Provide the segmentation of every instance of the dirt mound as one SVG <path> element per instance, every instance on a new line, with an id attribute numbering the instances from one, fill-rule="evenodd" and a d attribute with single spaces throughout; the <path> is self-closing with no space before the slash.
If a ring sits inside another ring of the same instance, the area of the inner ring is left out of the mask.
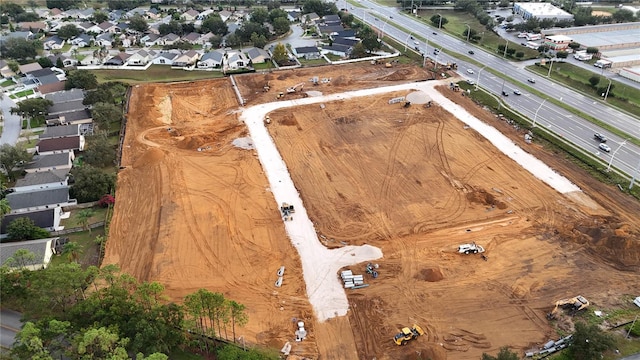
<path id="1" fill-rule="evenodd" d="M 497 208 L 502 210 L 507 208 L 506 204 L 496 199 L 495 196 L 487 192 L 483 189 L 476 189 L 475 191 L 471 192 L 466 195 L 468 201 L 476 203 L 493 207 L 497 207 Z"/>
<path id="2" fill-rule="evenodd" d="M 164 159 L 164 152 L 157 148 L 150 148 L 139 158 L 135 162 L 133 165 L 135 167 L 143 167 L 147 166 L 152 165 L 161 161 Z"/>
<path id="3" fill-rule="evenodd" d="M 417 274 L 415 276 L 416 279 L 429 282 L 435 282 L 440 281 L 444 279 L 442 272 L 439 268 L 426 268 L 424 269 L 423 269 Z"/>
<path id="4" fill-rule="evenodd" d="M 332 79 L 332 84 L 338 86 L 343 86 L 351 84 L 351 80 L 347 77 L 342 75 Z"/>
<path id="5" fill-rule="evenodd" d="M 624 223 L 620 223 L 616 218 L 605 218 L 597 220 L 589 219 L 576 223 L 570 231 L 568 238 L 580 244 L 586 244 L 591 252 L 605 259 L 618 269 L 625 270 L 637 270 L 640 266 L 640 248 L 639 244 L 640 232 L 630 224 Z"/>
<path id="6" fill-rule="evenodd" d="M 400 69 L 391 73 L 391 74 L 384 76 L 379 78 L 379 80 L 386 81 L 398 81 L 407 79 L 407 78 L 415 73 L 410 69 L 405 69 Z"/>
<path id="7" fill-rule="evenodd" d="M 413 347 L 404 349 L 404 352 L 399 359 L 406 360 L 420 360 L 424 359 L 439 360 L 444 360 L 448 358 L 445 351 L 440 345 L 433 344 L 432 346 L 426 347 L 422 346 L 418 348 Z"/>

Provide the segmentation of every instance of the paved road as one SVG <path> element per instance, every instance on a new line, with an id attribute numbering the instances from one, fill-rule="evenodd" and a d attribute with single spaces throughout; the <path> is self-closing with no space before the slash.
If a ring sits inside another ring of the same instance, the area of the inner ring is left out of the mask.
<path id="1" fill-rule="evenodd" d="M 4 123 L 2 131 L 2 135 L 0 137 L 0 145 L 9 144 L 14 146 L 20 134 L 21 126 L 21 120 L 19 116 L 10 113 L 10 109 L 16 105 L 8 96 L 4 95 L 0 101 L 0 109 L 3 113 Z"/>
<path id="2" fill-rule="evenodd" d="M 621 360 L 640 360 L 640 353 L 637 353 L 639 354 L 635 354 L 624 358 L 618 359 Z"/>
<path id="3" fill-rule="evenodd" d="M 8 349 L 12 347 L 15 340 L 15 336 L 16 334 L 22 326 L 22 323 L 20 322 L 21 314 L 11 310 L 5 309 L 0 309 L 0 347 L 3 349 Z"/>
<path id="4" fill-rule="evenodd" d="M 525 70 L 523 64 L 512 63 L 492 54 L 479 49 L 461 40 L 443 33 L 436 28 L 423 24 L 394 8 L 385 7 L 366 0 L 360 1 L 359 5 L 367 8 L 349 5 L 343 0 L 339 0 L 337 4 L 338 8 L 346 8 L 356 17 L 410 48 L 416 46 L 428 56 L 441 63 L 452 62 L 458 63 L 459 73 L 468 79 L 478 82 L 486 89 L 497 95 L 505 88 L 512 95 L 503 99 L 512 107 L 533 119 L 538 111 L 537 124 L 552 129 L 584 149 L 595 154 L 608 163 L 614 155 L 612 166 L 616 167 L 631 176 L 637 172 L 640 159 L 640 147 L 627 143 L 615 152 L 625 139 L 613 135 L 568 111 L 556 106 L 542 98 L 527 93 L 516 97 L 511 90 L 526 84 L 565 103 L 572 107 L 608 123 L 626 133 L 640 138 L 640 120 L 632 116 L 607 106 L 603 101 L 595 100 L 549 80 L 545 77 L 533 74 Z M 450 52 L 465 54 L 470 50 L 474 50 L 476 61 L 485 64 L 484 68 L 455 59 Z M 612 150 L 608 153 L 599 151 L 598 144 L 593 138 L 594 132 L 600 132 L 609 138 L 608 143 Z M 489 67 L 508 75 L 520 83 L 511 84 L 485 70 Z M 442 49 L 438 55 L 434 55 L 434 47 L 424 41 L 436 43 L 438 48 Z M 414 30 L 410 34 L 394 26 Z M 527 83 L 528 78 L 536 79 L 536 84 Z M 417 46 L 410 37 L 412 35 L 418 42 Z M 467 69 L 471 69 L 473 74 L 467 73 Z"/>

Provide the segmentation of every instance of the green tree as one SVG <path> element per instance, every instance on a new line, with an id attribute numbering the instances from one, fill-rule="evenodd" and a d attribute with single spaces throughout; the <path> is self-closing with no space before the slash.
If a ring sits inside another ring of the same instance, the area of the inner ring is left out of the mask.
<path id="1" fill-rule="evenodd" d="M 79 29 L 74 25 L 72 24 L 68 24 L 63 26 L 58 29 L 57 35 L 62 39 L 66 40 L 71 39 L 79 35 L 80 33 Z"/>
<path id="2" fill-rule="evenodd" d="M 269 10 L 269 21 L 272 25 L 274 23 L 275 19 L 283 17 L 286 19 L 288 17 L 288 13 L 284 10 L 279 8 L 276 8 Z"/>
<path id="3" fill-rule="evenodd" d="M 0 12 L 5 14 L 10 17 L 15 19 L 18 15 L 25 13 L 25 9 L 20 5 L 16 3 L 12 2 L 0 2 Z"/>
<path id="4" fill-rule="evenodd" d="M 14 170 L 17 168 L 22 168 L 27 162 L 31 160 L 32 155 L 28 153 L 26 149 L 20 144 L 17 144 L 14 146 L 7 144 L 3 144 L 0 148 L 0 164 L 3 168 L 7 174 L 7 178 L 11 181 L 15 181 L 15 175 Z"/>
<path id="5" fill-rule="evenodd" d="M 22 359 L 54 360 L 45 346 L 44 342 L 41 338 L 41 331 L 33 322 L 27 322 L 20 331 L 16 334 L 16 338 L 14 346 L 10 352 L 17 358 Z"/>
<path id="6" fill-rule="evenodd" d="M 129 25 L 131 29 L 142 33 L 143 32 L 147 30 L 149 26 L 147 22 L 140 14 L 134 16 L 129 19 Z"/>
<path id="7" fill-rule="evenodd" d="M 19 249 L 6 261 L 6 265 L 11 267 L 20 269 L 24 269 L 33 264 L 36 259 L 36 255 L 32 252 L 26 249 Z"/>
<path id="8" fill-rule="evenodd" d="M 7 199 L 5 198 L 4 198 L 0 200 L 0 222 L 3 218 L 4 220 L 5 215 L 9 214 L 11 212 L 11 208 L 9 203 Z"/>
<path id="9" fill-rule="evenodd" d="M 337 8 L 335 3 L 330 3 L 319 0 L 306 0 L 303 5 L 303 14 L 308 14 L 314 12 L 319 16 L 322 17 L 325 15 L 333 14 L 337 14 Z"/>
<path id="10" fill-rule="evenodd" d="M 287 50 L 284 44 L 280 43 L 279 43 L 275 45 L 272 56 L 274 61 L 279 64 L 281 64 L 285 63 L 288 59 L 289 58 Z"/>
<path id="11" fill-rule="evenodd" d="M 2 57 L 5 59 L 9 58 L 12 59 L 21 60 L 32 59 L 36 57 L 38 53 L 38 50 L 42 49 L 42 42 L 35 40 L 27 40 L 23 38 L 17 37 L 12 37 L 5 40 L 0 43 L 0 52 L 2 52 Z"/>
<path id="12" fill-rule="evenodd" d="M 220 17 L 219 15 L 211 15 L 204 20 L 200 28 L 204 31 L 208 31 L 216 35 L 225 36 L 228 32 L 228 27 Z"/>
<path id="13" fill-rule="evenodd" d="M 261 25 L 264 23 L 268 22 L 269 18 L 269 14 L 267 10 L 264 8 L 257 8 L 252 11 L 250 21 L 258 24 Z"/>
<path id="14" fill-rule="evenodd" d="M 560 51 L 556 52 L 556 57 L 559 59 L 566 59 L 568 57 L 569 53 L 566 51 Z"/>
<path id="15" fill-rule="evenodd" d="M 81 247 L 79 243 L 75 242 L 67 242 L 64 246 L 63 248 L 62 255 L 66 255 L 70 263 L 71 262 L 78 262 L 78 259 L 81 251 Z"/>
<path id="16" fill-rule="evenodd" d="M 79 223 L 82 227 L 84 230 L 88 230 L 90 234 L 91 231 L 89 227 L 89 221 L 91 218 L 95 213 L 93 209 L 89 208 L 82 210 L 78 212 L 77 218 Z"/>
<path id="17" fill-rule="evenodd" d="M 77 199 L 80 203 L 84 202 L 97 201 L 104 195 L 110 193 L 115 184 L 115 175 L 103 172 L 101 170 L 90 165 L 84 165 L 80 167 L 73 168 L 71 172 L 75 181 L 71 188 L 71 193 L 72 197 Z"/>
<path id="18" fill-rule="evenodd" d="M 91 111 L 92 117 L 94 121 L 100 129 L 104 130 L 108 130 L 111 124 L 121 121 L 122 117 L 122 110 L 118 107 L 112 103 L 95 103 Z"/>
<path id="19" fill-rule="evenodd" d="M 27 119 L 27 129 L 31 128 L 31 122 L 34 118 L 38 118 L 42 119 L 46 115 L 48 114 L 48 109 L 54 104 L 51 100 L 40 98 L 34 98 L 30 99 L 27 99 L 19 102 L 16 107 L 11 108 L 11 113 L 15 114 Z"/>
<path id="20" fill-rule="evenodd" d="M 568 47 L 574 50 L 574 51 L 580 48 L 581 46 L 582 45 L 574 41 L 570 43 L 569 43 Z"/>
<path id="21" fill-rule="evenodd" d="M 592 87 L 595 88 L 599 83 L 601 79 L 600 76 L 594 75 L 589 78 L 589 82 Z"/>
<path id="22" fill-rule="evenodd" d="M 57 8 L 63 10 L 67 10 L 76 8 L 80 8 L 80 6 L 81 0 L 46 0 L 46 7 L 50 9 Z"/>
<path id="23" fill-rule="evenodd" d="M 637 20 L 635 20 L 635 15 L 631 10 L 625 9 L 618 9 L 612 16 L 613 20 L 617 23 L 629 22 L 633 22 Z"/>
<path id="24" fill-rule="evenodd" d="M 602 330 L 596 325 L 588 325 L 583 322 L 575 322 L 575 331 L 573 335 L 571 343 L 568 348 L 569 353 L 573 359 L 590 360 L 597 360 L 601 359 L 602 353 L 614 347 L 615 345 L 613 338 Z"/>
<path id="25" fill-rule="evenodd" d="M 373 30 L 368 27 L 364 27 L 366 28 L 361 29 L 358 35 L 362 41 L 364 47 L 367 52 L 370 52 L 380 48 L 380 43 L 378 40 L 377 36 Z"/>
<path id="26" fill-rule="evenodd" d="M 236 338 L 236 333 L 235 329 L 236 325 L 240 326 L 244 326 L 248 321 L 248 316 L 245 311 L 245 306 L 236 302 L 236 301 L 231 300 L 227 302 L 230 309 L 230 315 L 232 326 L 232 332 L 234 343 Z"/>
<path id="27" fill-rule="evenodd" d="M 129 341 L 129 338 L 120 338 L 117 330 L 103 327 L 91 328 L 77 336 L 72 342 L 73 348 L 73 352 L 79 355 L 78 359 L 97 360 L 129 360 L 130 358 L 126 351 L 126 347 Z"/>
<path id="28" fill-rule="evenodd" d="M 48 68 L 53 67 L 54 64 L 53 63 L 49 58 L 45 57 L 39 57 L 37 60 L 38 64 L 43 68 Z"/>
<path id="29" fill-rule="evenodd" d="M 448 22 L 448 20 L 446 17 L 442 16 L 436 14 L 436 15 L 431 16 L 430 19 L 429 19 L 432 24 L 437 27 L 440 26 L 444 27 Z"/>
<path id="30" fill-rule="evenodd" d="M 92 16 L 93 21 L 98 24 L 108 20 L 108 16 L 106 12 L 102 11 L 95 11 Z"/>
<path id="31" fill-rule="evenodd" d="M 256 33 L 253 33 L 251 36 L 251 41 L 255 47 L 259 48 L 263 48 L 266 45 L 267 41 L 266 37 L 264 35 L 260 35 Z"/>
<path id="32" fill-rule="evenodd" d="M 273 26 L 275 34 L 279 36 L 285 34 L 290 31 L 290 24 L 289 20 L 285 17 L 280 17 L 273 20 Z"/>
<path id="33" fill-rule="evenodd" d="M 216 354 L 218 360 L 275 360 L 279 359 L 279 355 L 272 352 L 263 351 L 259 350 L 250 350 L 246 351 L 235 346 L 231 345 L 226 345 L 217 349 Z"/>
<path id="34" fill-rule="evenodd" d="M 92 136 L 88 140 L 88 145 L 84 152 L 83 158 L 86 163 L 93 166 L 99 167 L 114 166 L 116 159 L 116 151 L 115 146 L 110 143 L 108 138 L 103 132 Z"/>
<path id="35" fill-rule="evenodd" d="M 517 51 L 515 54 L 516 58 L 521 59 L 524 57 L 525 53 L 522 51 Z"/>
<path id="36" fill-rule="evenodd" d="M 8 238 L 13 241 L 31 240 L 46 238 L 50 236 L 49 232 L 35 225 L 34 221 L 32 219 L 25 217 L 17 218 L 7 225 L 7 230 Z"/>
<path id="37" fill-rule="evenodd" d="M 489 355 L 485 353 L 482 354 L 482 360 L 519 360 L 520 356 L 516 353 L 511 351 L 508 347 L 502 347 L 496 357 Z"/>
<path id="38" fill-rule="evenodd" d="M 65 87 L 68 89 L 75 88 L 85 89 L 85 90 L 97 88 L 98 84 L 96 76 L 92 73 L 86 70 L 72 70 L 67 73 L 67 79 Z"/>
<path id="39" fill-rule="evenodd" d="M 589 54 L 597 54 L 599 51 L 600 50 L 596 47 L 587 47 L 586 52 Z"/>

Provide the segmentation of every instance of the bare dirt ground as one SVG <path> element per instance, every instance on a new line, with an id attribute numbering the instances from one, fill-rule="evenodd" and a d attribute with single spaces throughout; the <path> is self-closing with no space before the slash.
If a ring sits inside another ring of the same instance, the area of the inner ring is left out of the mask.
<path id="1" fill-rule="evenodd" d="M 624 295 L 633 294 L 640 279 L 639 222 L 640 206 L 614 189 L 596 182 L 564 158 L 535 145 L 521 145 L 578 185 L 602 207 L 588 207 L 561 195 L 524 170 L 440 107 L 389 105 L 388 100 L 406 92 L 274 111 L 269 129 L 283 157 L 310 216 L 327 247 L 368 244 L 382 248 L 378 279 L 367 278 L 370 287 L 349 292 L 350 316 L 317 323 L 305 295 L 298 256 L 288 240 L 267 180 L 253 151 L 233 147 L 232 140 L 246 136 L 246 129 L 237 119 L 238 102 L 228 79 L 190 83 L 142 85 L 133 89 L 121 171 L 118 176 L 117 202 L 104 264 L 115 263 L 139 279 L 162 282 L 174 301 L 203 287 L 246 305 L 251 321 L 238 332 L 249 342 L 279 348 L 293 337 L 292 318 L 305 319 L 310 337 L 294 345 L 292 354 L 317 359 L 478 359 L 482 352 L 494 352 L 505 344 L 522 351 L 556 336 L 545 316 L 555 300 L 582 294 L 597 308 L 620 306 Z M 274 101 L 276 93 L 304 81 L 304 90 L 332 93 L 420 80 L 431 76 L 415 66 L 348 65 L 239 76 L 235 78 L 247 106 Z M 520 142 L 521 134 L 455 92 L 441 91 L 479 117 Z M 400 348 L 391 339 L 402 326 L 420 324 L 428 334 Z M 456 254 L 456 245 L 473 241 L 487 248 L 485 262 L 480 256 Z M 283 265 L 287 268 L 284 286 L 275 290 L 276 270 Z M 332 80 L 314 87 L 308 80 L 315 76 Z M 299 92 L 285 95 L 286 100 L 304 95 Z M 356 273 L 364 273 L 364 265 L 351 268 Z"/>

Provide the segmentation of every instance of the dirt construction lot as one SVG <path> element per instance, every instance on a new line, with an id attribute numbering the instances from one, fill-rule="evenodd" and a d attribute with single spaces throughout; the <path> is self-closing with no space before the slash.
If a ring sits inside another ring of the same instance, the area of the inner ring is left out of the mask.
<path id="1" fill-rule="evenodd" d="M 250 322 L 238 332 L 247 342 L 278 348 L 292 340 L 292 354 L 317 359 L 477 359 L 507 344 L 521 352 L 557 336 L 545 316 L 555 300 L 581 294 L 588 298 L 595 309 L 626 307 L 640 282 L 640 252 L 638 244 L 640 206 L 614 189 L 600 184 L 562 158 L 535 145 L 521 145 L 583 189 L 584 196 L 562 196 L 516 164 L 440 106 L 388 104 L 390 98 L 408 95 L 403 92 L 272 111 L 269 129 L 323 243 L 328 247 L 369 244 L 381 248 L 384 257 L 377 261 L 379 278 L 364 277 L 370 287 L 347 291 L 350 307 L 349 316 L 318 323 L 306 296 L 299 258 L 287 235 L 255 150 L 234 145 L 233 141 L 248 136 L 246 127 L 237 120 L 240 108 L 229 78 L 191 83 L 139 85 L 133 89 L 114 213 L 104 264 L 115 263 L 139 279 L 164 283 L 170 298 L 177 301 L 203 287 L 246 305 Z M 247 106 L 274 101 L 277 93 L 303 82 L 304 90 L 285 95 L 285 99 L 354 90 L 422 80 L 430 76 L 417 67 L 354 65 L 237 76 L 235 80 Z M 443 87 L 441 92 L 519 142 L 520 134 L 458 93 Z M 400 348 L 391 341 L 400 328 L 417 323 L 428 333 Z M 474 241 L 486 248 L 486 257 L 456 254 L 457 245 Z M 302 342 L 294 342 L 294 318 L 304 320 L 310 336 Z M 283 287 L 274 287 L 278 267 L 287 267 Z M 556 325 L 569 330 L 571 321 L 563 316 Z M 332 79 L 314 87 L 309 80 L 313 77 Z M 364 264 L 350 268 L 356 274 L 364 274 Z"/>

